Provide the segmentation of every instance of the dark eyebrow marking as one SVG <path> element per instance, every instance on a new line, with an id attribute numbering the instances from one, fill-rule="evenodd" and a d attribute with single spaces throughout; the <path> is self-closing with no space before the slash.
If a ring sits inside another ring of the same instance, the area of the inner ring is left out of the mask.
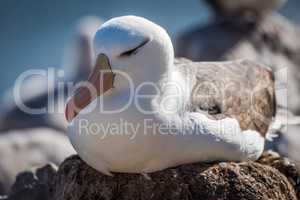
<path id="1" fill-rule="evenodd" d="M 126 51 L 121 54 L 120 53 L 120 57 L 126 57 L 131 55 L 137 52 L 137 50 L 144 46 L 145 45 L 151 40 L 149 39 L 147 39 L 144 41 L 136 47 L 127 51 Z"/>

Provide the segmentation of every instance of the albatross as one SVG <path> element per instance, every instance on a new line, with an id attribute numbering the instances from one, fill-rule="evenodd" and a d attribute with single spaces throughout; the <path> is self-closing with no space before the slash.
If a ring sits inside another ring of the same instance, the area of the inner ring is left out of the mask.
<path id="1" fill-rule="evenodd" d="M 87 164 L 106 175 L 111 175 L 112 172 L 145 174 L 188 163 L 218 161 L 233 161 L 256 160 L 262 154 L 268 128 L 276 111 L 273 73 L 269 68 L 248 60 L 242 60 L 223 62 L 195 62 L 182 58 L 174 58 L 174 51 L 170 37 L 164 28 L 144 18 L 135 16 L 122 16 L 107 21 L 98 30 L 94 38 L 94 49 L 97 59 L 94 69 L 87 81 L 80 84 L 78 88 L 66 103 L 65 115 L 69 122 L 68 135 L 71 142 L 78 154 Z"/>

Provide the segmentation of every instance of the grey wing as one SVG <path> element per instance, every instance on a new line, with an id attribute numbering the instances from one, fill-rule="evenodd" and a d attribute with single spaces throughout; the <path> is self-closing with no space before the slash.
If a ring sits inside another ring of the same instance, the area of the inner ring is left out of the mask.
<path id="1" fill-rule="evenodd" d="M 262 135 L 266 134 L 272 118 L 276 112 L 276 102 L 274 84 L 274 78 L 271 70 L 254 62 L 248 60 L 244 60 L 228 62 L 220 62 L 194 63 L 185 59 L 180 59 L 174 63 L 177 64 L 181 63 L 183 67 L 188 68 L 185 73 L 194 79 L 192 88 L 189 110 L 195 112 L 205 112 L 210 118 L 217 119 L 221 119 L 227 117 L 232 117 L 237 119 L 242 129 L 247 130 L 249 129 L 259 131 Z"/>

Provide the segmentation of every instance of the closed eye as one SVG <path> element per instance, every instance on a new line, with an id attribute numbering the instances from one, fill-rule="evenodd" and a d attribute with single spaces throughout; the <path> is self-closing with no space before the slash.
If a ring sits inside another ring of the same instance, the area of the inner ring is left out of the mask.
<path id="1" fill-rule="evenodd" d="M 120 57 L 128 57 L 137 53 L 139 49 L 145 45 L 149 42 L 149 39 L 148 39 L 144 41 L 136 47 L 127 51 L 122 53 L 121 55 L 120 53 Z"/>

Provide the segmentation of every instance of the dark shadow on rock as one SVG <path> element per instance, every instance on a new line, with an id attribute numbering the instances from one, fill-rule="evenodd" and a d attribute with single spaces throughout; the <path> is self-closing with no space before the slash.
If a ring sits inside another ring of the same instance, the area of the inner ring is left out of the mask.
<path id="1" fill-rule="evenodd" d="M 50 191 L 51 191 L 49 187 L 51 181 L 55 175 L 56 171 L 52 165 L 46 165 L 45 167 L 38 169 L 34 173 L 30 172 L 25 172 L 21 173 L 17 176 L 15 184 L 12 187 L 9 196 L 8 200 L 46 200 L 50 199 Z"/>

